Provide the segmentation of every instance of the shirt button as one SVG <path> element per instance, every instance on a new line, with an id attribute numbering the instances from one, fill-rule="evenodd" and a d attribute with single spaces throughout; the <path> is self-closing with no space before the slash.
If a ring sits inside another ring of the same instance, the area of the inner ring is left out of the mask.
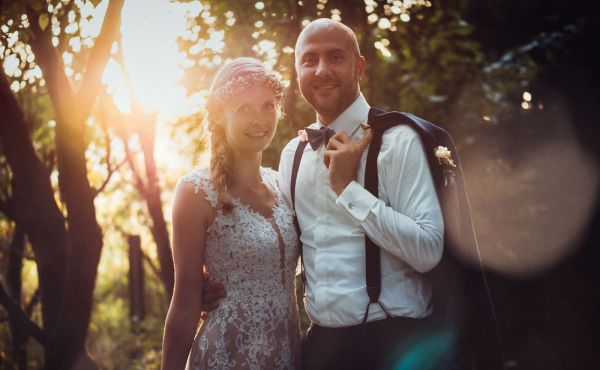
<path id="1" fill-rule="evenodd" d="M 351 202 L 348 204 L 348 208 L 350 209 L 354 209 L 355 206 L 353 202 Z"/>

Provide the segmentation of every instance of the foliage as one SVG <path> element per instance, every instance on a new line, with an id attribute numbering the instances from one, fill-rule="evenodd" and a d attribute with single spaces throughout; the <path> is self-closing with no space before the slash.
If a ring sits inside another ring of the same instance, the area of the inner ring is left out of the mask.
<path id="1" fill-rule="evenodd" d="M 94 8 L 101 0 L 72 1 L 50 0 L 29 0 L 25 1 L 9 0 L 2 3 L 2 12 L 0 18 L 0 23 L 2 30 L 0 41 L 0 53 L 4 62 L 16 67 L 5 71 L 10 79 L 19 82 L 13 86 L 14 90 L 22 89 L 27 86 L 36 87 L 45 87 L 45 82 L 40 68 L 37 64 L 29 43 L 34 36 L 30 26 L 30 17 L 39 14 L 38 23 L 39 28 L 43 31 L 49 28 L 52 34 L 52 42 L 61 56 L 68 76 L 76 87 L 81 83 L 81 79 L 90 50 L 99 31 L 91 22 Z M 34 87 L 33 91 L 38 92 Z"/>
<path id="2" fill-rule="evenodd" d="M 366 72 L 360 86 L 369 101 L 382 108 L 410 111 L 452 129 L 467 130 L 498 119 L 497 114 L 513 103 L 509 92 L 522 87 L 535 73 L 536 67 L 533 62 L 514 68 L 485 69 L 488 63 L 479 43 L 474 37 L 474 26 L 464 19 L 465 2 L 433 3 L 426 1 L 369 1 L 343 2 L 318 0 L 295 2 L 261 1 L 205 1 L 189 26 L 190 31 L 181 41 L 182 48 L 187 52 L 187 57 L 196 62 L 187 72 L 188 89 L 206 89 L 216 68 L 231 58 L 242 55 L 251 55 L 264 60 L 290 81 L 291 102 L 286 100 L 285 109 L 287 114 L 280 124 L 279 134 L 265 155 L 264 161 L 271 166 L 277 166 L 279 151 L 298 129 L 314 120 L 314 114 L 299 96 L 293 69 L 293 49 L 296 38 L 302 27 L 315 18 L 328 17 L 344 21 L 353 28 L 358 37 L 361 50 L 367 61 Z M 526 55 L 518 61 L 527 63 L 528 59 Z"/>
<path id="3" fill-rule="evenodd" d="M 124 262 L 127 258 L 124 238 L 111 231 L 110 236 L 111 241 L 106 243 L 106 249 L 99 268 L 107 272 L 99 277 L 95 293 L 96 301 L 88 339 L 89 347 L 95 357 L 101 361 L 103 368 L 111 370 L 142 369 L 158 369 L 160 362 L 160 354 L 162 342 L 162 330 L 164 317 L 167 309 L 163 290 L 160 280 L 146 264 L 145 269 L 145 296 L 146 318 L 140 322 L 131 321 L 129 313 L 129 292 L 127 282 L 127 274 L 128 264 Z"/>

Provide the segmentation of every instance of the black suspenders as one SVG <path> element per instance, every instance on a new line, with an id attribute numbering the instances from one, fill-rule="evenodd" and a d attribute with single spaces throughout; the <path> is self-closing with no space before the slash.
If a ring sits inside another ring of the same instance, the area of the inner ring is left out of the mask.
<path id="1" fill-rule="evenodd" d="M 301 235 L 301 230 L 299 224 L 297 215 L 295 211 L 295 191 L 298 172 L 299 167 L 303 152 L 308 142 L 309 141 L 300 141 L 297 147 L 294 158 L 292 170 L 290 188 L 290 192 L 292 203 L 294 210 L 294 224 L 297 232 L 299 244 L 299 248 L 301 264 L 301 274 L 303 286 L 305 292 L 306 279 L 304 270 L 303 251 L 303 247 L 302 243 L 300 239 Z"/>
<path id="2" fill-rule="evenodd" d="M 390 317 L 384 306 L 379 301 L 381 290 L 381 268 L 380 249 L 365 233 L 365 249 L 366 271 L 366 289 L 370 300 L 365 310 L 365 314 L 363 320 L 363 324 L 367 321 L 369 309 L 372 303 L 378 303 L 388 318 Z M 378 176 L 377 159 L 381 148 L 383 131 L 372 128 L 373 132 L 373 136 L 368 151 L 365 170 L 365 179 L 364 188 L 378 198 Z"/>
<path id="3" fill-rule="evenodd" d="M 366 308 L 363 323 L 367 321 L 370 304 L 374 303 L 378 303 L 388 318 L 390 316 L 379 300 L 381 289 L 381 276 L 380 253 L 379 247 L 365 234 L 366 280 L 367 293 L 369 297 L 369 302 Z M 365 173 L 365 188 L 378 198 L 378 181 L 377 158 L 381 147 L 382 137 L 384 130 L 375 130 L 368 152 Z M 300 142 L 295 152 L 291 176 L 290 191 L 293 206 L 295 211 L 295 191 L 299 166 L 307 141 L 300 141 Z M 301 241 L 299 242 L 300 250 L 302 277 L 303 284 L 306 284 L 306 279 L 304 271 L 303 250 Z M 300 239 L 301 232 L 296 214 L 294 218 L 294 223 Z"/>

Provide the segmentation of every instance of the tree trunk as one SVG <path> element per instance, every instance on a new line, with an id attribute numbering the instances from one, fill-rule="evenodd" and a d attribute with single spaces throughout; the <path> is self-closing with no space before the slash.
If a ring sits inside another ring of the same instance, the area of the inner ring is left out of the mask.
<path id="1" fill-rule="evenodd" d="M 8 261 L 6 275 L 6 280 L 8 287 L 8 293 L 12 300 L 18 305 L 22 307 L 22 283 L 21 274 L 22 270 L 25 241 L 24 234 L 22 228 L 16 225 L 13 238 L 8 255 Z M 14 319 L 13 315 L 9 315 L 11 335 L 12 337 L 12 362 L 16 365 L 19 370 L 27 370 L 27 355 L 26 344 L 28 337 L 27 331 L 23 330 L 19 321 Z"/>
<path id="2" fill-rule="evenodd" d="M 156 120 L 154 116 L 146 115 L 139 115 L 140 117 L 145 116 L 142 123 L 137 125 L 140 140 L 144 158 L 147 181 L 142 193 L 147 205 L 152 221 L 151 231 L 156 244 L 158 258 L 160 265 L 160 278 L 163 283 L 168 302 L 171 300 L 174 286 L 174 268 L 169 236 L 162 208 L 161 191 L 156 172 L 156 167 L 154 155 L 155 132 Z"/>
<path id="3" fill-rule="evenodd" d="M 67 235 L 63 215 L 54 200 L 54 194 L 50 181 L 48 172 L 35 153 L 23 115 L 3 73 L 0 77 L 0 104 L 3 108 L 4 117 L 0 122 L 0 141 L 5 155 L 13 173 L 12 184 L 12 197 L 15 208 L 15 220 L 28 236 L 36 257 L 42 305 L 43 327 L 48 336 L 52 337 L 56 330 L 60 315 L 61 303 L 64 299 L 66 274 L 65 263 L 67 259 Z"/>

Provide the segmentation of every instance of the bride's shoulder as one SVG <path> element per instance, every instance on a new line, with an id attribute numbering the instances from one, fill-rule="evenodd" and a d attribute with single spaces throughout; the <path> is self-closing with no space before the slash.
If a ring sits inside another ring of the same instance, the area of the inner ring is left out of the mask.
<path id="1" fill-rule="evenodd" d="M 216 196 L 214 187 L 210 179 L 210 170 L 206 167 L 198 167 L 180 178 L 178 185 L 178 190 L 188 194 L 190 196 L 193 194 L 203 193 L 206 199 L 214 206 L 216 203 Z"/>
<path id="2" fill-rule="evenodd" d="M 204 167 L 197 167 L 191 171 L 180 178 L 179 184 L 185 186 L 194 188 L 194 193 L 198 193 L 201 189 L 207 185 L 210 185 L 210 174 L 208 168 Z M 184 185 L 189 184 L 191 185 Z"/>

